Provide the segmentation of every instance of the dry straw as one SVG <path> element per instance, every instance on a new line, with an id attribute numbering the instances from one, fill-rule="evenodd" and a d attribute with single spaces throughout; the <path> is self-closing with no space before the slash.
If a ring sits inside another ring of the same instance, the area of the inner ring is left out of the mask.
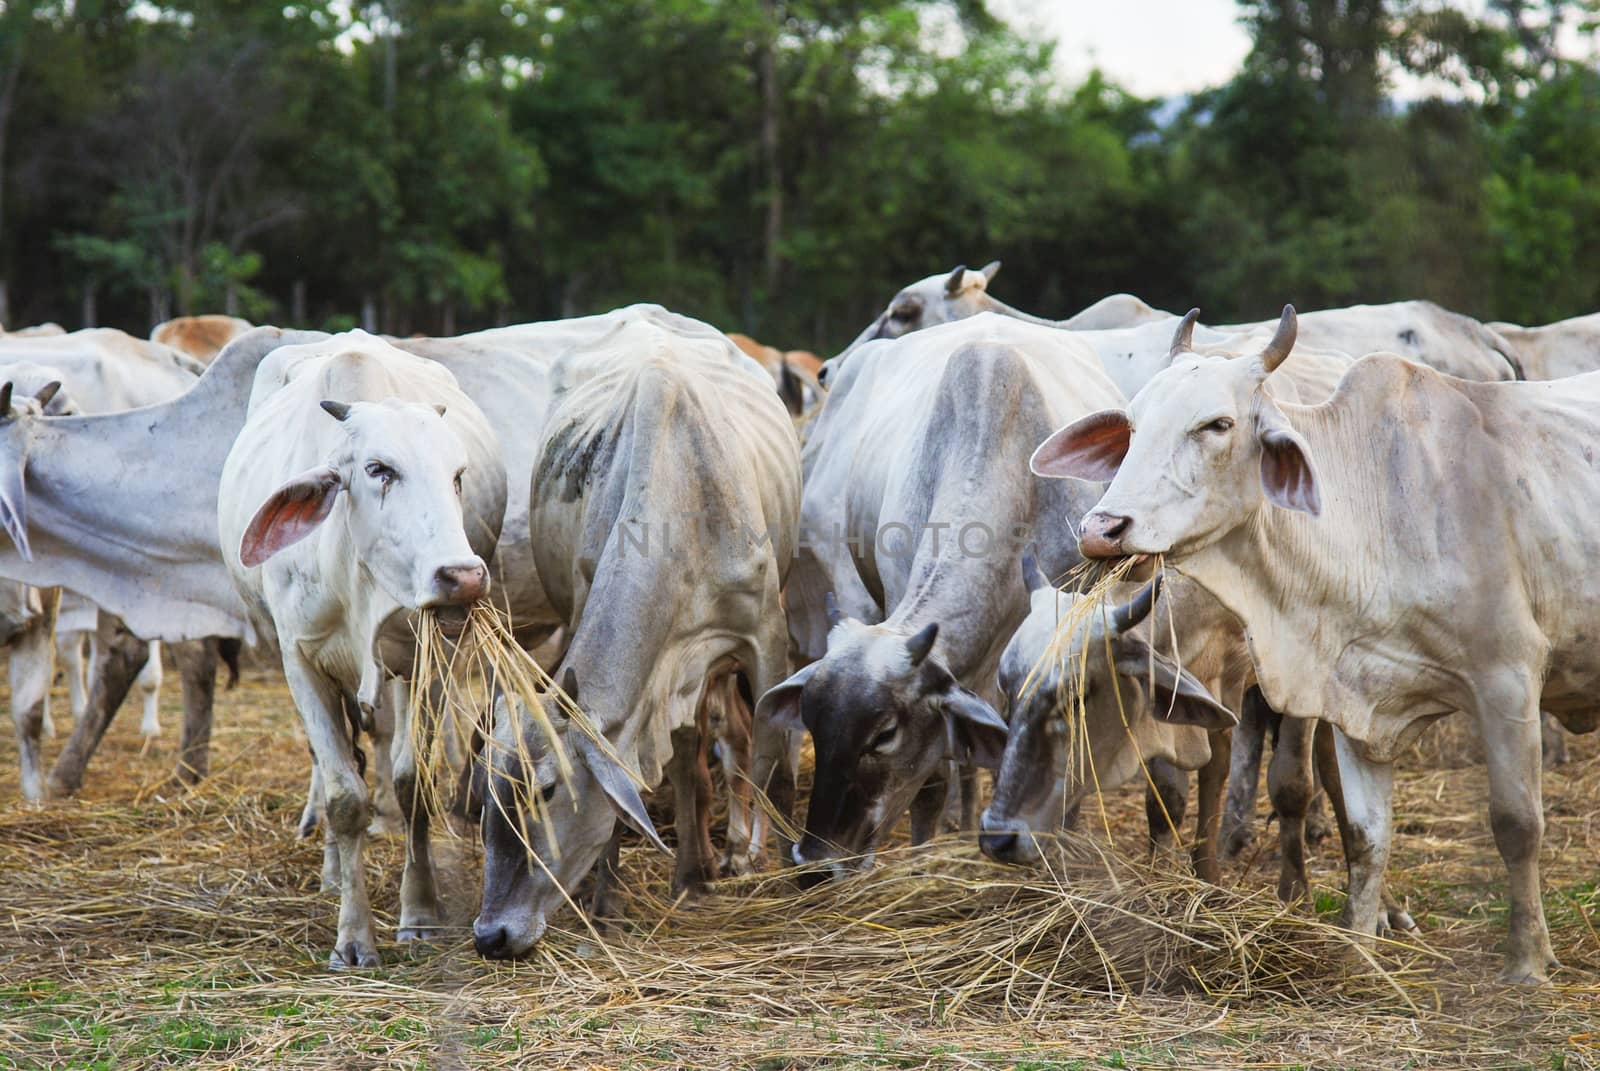
<path id="1" fill-rule="evenodd" d="M 539 774 L 542 769 L 570 787 L 574 761 L 564 740 L 575 729 L 626 770 L 642 788 L 648 788 L 615 753 L 607 739 L 577 703 L 561 689 L 515 639 L 505 612 L 485 602 L 471 606 L 459 628 L 445 629 L 436 614 L 427 610 L 415 616 L 416 653 L 409 693 L 406 727 L 417 762 L 422 806 L 433 816 L 443 816 L 448 806 L 440 792 L 456 765 L 451 755 L 492 768 L 494 758 L 501 752 L 515 759 L 522 776 L 501 779 L 501 791 L 486 793 L 482 803 L 500 808 L 532 857 L 536 854 L 523 825 L 509 812 L 502 792 L 509 788 L 516 810 L 532 815 L 535 822 L 549 830 L 550 812 L 540 791 Z M 535 752 L 522 728 L 527 717 L 546 745 Z M 554 837 L 544 838 L 559 853 Z"/>

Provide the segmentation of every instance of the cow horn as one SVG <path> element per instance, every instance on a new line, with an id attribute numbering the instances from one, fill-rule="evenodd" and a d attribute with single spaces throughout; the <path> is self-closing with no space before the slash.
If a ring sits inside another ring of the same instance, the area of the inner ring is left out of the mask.
<path id="1" fill-rule="evenodd" d="M 1277 329 L 1273 337 L 1261 354 L 1261 360 L 1266 372 L 1270 374 L 1288 357 L 1295 343 L 1297 334 L 1297 317 L 1293 304 L 1285 304 Z"/>
<path id="2" fill-rule="evenodd" d="M 568 665 L 563 675 L 561 683 L 561 690 L 569 700 L 575 703 L 578 701 L 578 683 L 574 669 Z"/>
<path id="3" fill-rule="evenodd" d="M 42 409 L 52 401 L 62 387 L 62 383 L 58 381 L 50 381 L 36 393 L 35 399 Z"/>
<path id="4" fill-rule="evenodd" d="M 985 278 L 986 282 L 991 282 L 1002 266 L 1002 261 L 997 259 L 990 262 L 980 269 L 981 273 Z"/>
<path id="5" fill-rule="evenodd" d="M 1021 559 L 1022 577 L 1026 588 L 1030 593 L 1048 586 L 1052 586 L 1049 579 L 1041 568 L 1032 547 L 1023 552 Z"/>
<path id="6" fill-rule="evenodd" d="M 1192 308 L 1183 317 L 1174 334 L 1170 349 L 1169 356 L 1174 358 L 1185 352 L 1192 351 L 1193 339 L 1193 331 L 1200 312 L 1200 308 Z"/>
<path id="7" fill-rule="evenodd" d="M 945 288 L 947 295 L 953 296 L 959 293 L 963 287 L 964 277 L 968 268 L 963 264 L 958 264 L 946 281 Z"/>
<path id="8" fill-rule="evenodd" d="M 1150 614 L 1160 590 L 1162 579 L 1158 573 L 1130 602 L 1113 610 L 1112 617 L 1112 626 L 1115 633 L 1119 635 L 1125 633 L 1139 624 Z"/>
<path id="9" fill-rule="evenodd" d="M 939 629 L 938 623 L 934 621 L 906 640 L 907 650 L 913 667 L 919 666 L 926 658 L 931 651 L 937 637 Z"/>
<path id="10" fill-rule="evenodd" d="M 442 419 L 446 414 L 448 408 L 442 404 L 435 404 L 433 408 Z"/>
<path id="11" fill-rule="evenodd" d="M 837 626 L 843 618 L 834 593 L 830 591 L 824 595 L 824 607 L 827 621 L 830 628 Z"/>
<path id="12" fill-rule="evenodd" d="M 10 418 L 11 413 L 11 407 L 14 384 L 8 381 L 0 388 L 0 419 Z"/>
<path id="13" fill-rule="evenodd" d="M 325 400 L 320 403 L 322 409 L 341 423 L 346 420 L 350 412 L 351 406 L 347 403 L 331 400 Z"/>

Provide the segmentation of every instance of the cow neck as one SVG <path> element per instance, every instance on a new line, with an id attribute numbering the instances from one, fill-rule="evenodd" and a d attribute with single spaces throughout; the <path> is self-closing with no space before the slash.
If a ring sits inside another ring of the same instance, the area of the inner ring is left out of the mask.
<path id="1" fill-rule="evenodd" d="M 257 365 L 272 348 L 291 340 L 274 332 L 260 344 L 236 347 L 213 364 L 189 392 L 162 404 L 114 414 L 39 419 L 27 463 L 28 512 L 35 561 L 25 563 L 8 543 L 0 554 L 4 575 L 40 586 L 63 586 L 122 617 L 137 636 L 174 641 L 212 636 L 249 636 L 248 618 L 220 554 L 217 530 L 218 491 L 223 463 L 243 424 Z"/>
<path id="2" fill-rule="evenodd" d="M 980 311 L 990 311 L 1016 319 L 1026 323 L 1058 329 L 1070 329 L 1068 320 L 1053 320 L 1030 314 L 1009 305 L 997 299 L 985 292 L 985 309 Z"/>

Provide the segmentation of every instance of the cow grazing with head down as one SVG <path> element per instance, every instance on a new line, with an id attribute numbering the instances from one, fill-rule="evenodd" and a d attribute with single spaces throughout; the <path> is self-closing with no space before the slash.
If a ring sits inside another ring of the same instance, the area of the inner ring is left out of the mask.
<path id="1" fill-rule="evenodd" d="M 1066 333 L 988 314 L 896 340 L 868 342 L 844 365 L 812 427 L 803 455 L 802 544 L 787 594 L 790 632 L 803 669 L 761 699 L 756 716 L 811 733 L 818 764 L 803 841 L 795 850 L 796 862 L 822 864 L 833 874 L 861 864 L 913 801 L 913 839 L 927 839 L 944 809 L 945 773 L 951 761 L 994 767 L 1004 746 L 1005 724 L 993 710 L 995 670 L 1006 639 L 1028 612 L 1028 599 L 1015 565 L 1033 529 L 1044 528 L 1039 559 L 1054 573 L 1078 561 L 1074 541 L 1043 526 L 1045 519 L 1076 512 L 1097 490 L 1035 480 L 1023 467 L 1041 429 L 1069 414 L 1087 412 L 1120 399 L 1092 354 Z M 975 801 L 970 794 L 963 824 L 975 825 Z"/>
<path id="2" fill-rule="evenodd" d="M 1540 899 L 1538 857 L 1541 835 L 1540 705 L 1576 732 L 1600 726 L 1600 658 L 1591 642 L 1600 584 L 1592 566 L 1600 549 L 1600 523 L 1568 504 L 1600 496 L 1593 444 L 1600 434 L 1600 374 L 1547 383 L 1480 384 L 1449 378 L 1391 355 L 1359 360 L 1322 406 L 1276 402 L 1261 390 L 1267 375 L 1291 356 L 1296 318 L 1286 307 L 1276 339 L 1253 361 L 1180 358 L 1123 409 L 1094 414 L 1066 426 L 1043 445 L 1035 466 L 1045 474 L 1113 481 L 1098 505 L 1082 521 L 1084 554 L 1099 558 L 1157 554 L 1217 596 L 1246 625 L 1261 689 L 1273 706 L 1295 717 L 1322 717 L 1342 731 L 1334 741 L 1353 827 L 1347 921 L 1358 933 L 1375 933 L 1391 835 L 1392 761 L 1428 723 L 1458 710 L 1475 719 L 1487 746 L 1491 827 L 1512 881 L 1505 978 L 1541 982 L 1555 963 Z"/>
<path id="3" fill-rule="evenodd" d="M 1201 770 L 1195 856 L 1196 873 L 1208 881 L 1218 880 L 1217 846 L 1221 792 L 1229 765 L 1228 735 L 1251 667 L 1236 622 L 1210 597 L 1180 578 L 1168 584 L 1163 599 L 1165 612 L 1147 624 L 1162 586 L 1158 577 L 1122 603 L 1084 623 L 1059 658 L 1044 664 L 1061 616 L 1078 596 L 1057 591 L 1029 557 L 1024 559 L 1025 579 L 1032 593 L 1030 614 L 1005 647 L 998 680 L 1009 707 L 1009 733 L 991 804 L 982 815 L 979 842 L 985 854 L 1004 862 L 1027 862 L 1039 857 L 1033 834 L 1051 832 L 1090 793 L 1111 789 L 1143 774 L 1148 779 L 1147 806 L 1153 849 L 1169 841 L 1183 820 L 1187 802 L 1187 771 Z M 1181 637 L 1178 651 L 1167 650 L 1172 632 Z"/>
<path id="4" fill-rule="evenodd" d="M 494 959 L 524 955 L 542 936 L 548 914 L 611 847 L 617 818 L 659 843 L 633 782 L 653 787 L 666 772 L 675 788 L 677 844 L 674 890 L 693 890 L 712 878 L 701 765 L 707 697 L 730 676 L 746 676 L 753 691 L 772 687 L 787 670 L 780 594 L 791 553 L 800 487 L 798 449 L 792 425 L 763 374 L 720 336 L 676 327 L 667 319 L 636 319 L 562 356 L 551 372 L 558 384 L 531 489 L 531 533 L 540 576 L 571 633 L 557 678 L 605 737 L 622 766 L 584 735 L 561 726 L 564 747 L 576 760 L 572 782 L 558 779 L 552 749 L 526 713 L 500 703 L 493 746 L 487 751 L 488 798 L 482 811 L 485 864 L 482 908 L 473 928 L 478 951 Z M 761 786 L 786 749 L 758 723 L 754 780 Z M 518 787 L 532 782 L 546 802 L 550 826 L 532 822 Z M 535 768 L 523 769 L 515 743 L 520 735 Z"/>
<path id="5" fill-rule="evenodd" d="M 378 962 L 362 862 L 370 802 L 344 714 L 347 694 L 370 706 L 383 677 L 407 675 L 414 646 L 408 615 L 431 609 L 448 629 L 489 592 L 488 558 L 498 538 L 505 508 L 505 473 L 493 432 L 445 369 L 357 331 L 275 350 L 258 371 L 248 415 L 222 470 L 217 511 L 223 558 L 258 627 L 276 636 L 287 681 L 304 723 L 317 767 L 341 895 L 338 935 L 329 963 L 336 968 L 373 967 Z M 398 711 L 393 777 L 402 814 L 409 818 L 409 842 L 401 889 L 399 939 L 421 939 L 441 923 L 416 759 Z"/>

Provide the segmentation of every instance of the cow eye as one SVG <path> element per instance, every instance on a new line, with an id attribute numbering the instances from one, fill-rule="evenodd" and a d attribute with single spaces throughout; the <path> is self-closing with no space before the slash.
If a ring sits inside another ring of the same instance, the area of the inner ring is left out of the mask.
<path id="1" fill-rule="evenodd" d="M 907 322 L 913 319 L 916 314 L 916 310 L 908 307 L 900 307 L 893 310 L 890 317 L 897 322 Z"/>
<path id="2" fill-rule="evenodd" d="M 1213 433 L 1218 434 L 1225 433 L 1233 428 L 1234 422 L 1231 418 L 1225 417 L 1221 417 L 1202 426 L 1198 430 L 1203 433 Z"/>
<path id="3" fill-rule="evenodd" d="M 391 467 L 381 462 L 371 461 L 364 467 L 368 476 L 381 481 L 386 485 L 390 484 L 398 479 L 398 473 Z"/>
<path id="4" fill-rule="evenodd" d="M 541 799 L 547 803 L 553 799 L 558 787 L 556 782 L 552 782 L 547 786 L 542 787 L 540 791 Z"/>
<path id="5" fill-rule="evenodd" d="M 891 725 L 875 735 L 870 744 L 871 750 L 881 751 L 890 745 L 896 738 L 898 731 L 898 725 Z"/>

